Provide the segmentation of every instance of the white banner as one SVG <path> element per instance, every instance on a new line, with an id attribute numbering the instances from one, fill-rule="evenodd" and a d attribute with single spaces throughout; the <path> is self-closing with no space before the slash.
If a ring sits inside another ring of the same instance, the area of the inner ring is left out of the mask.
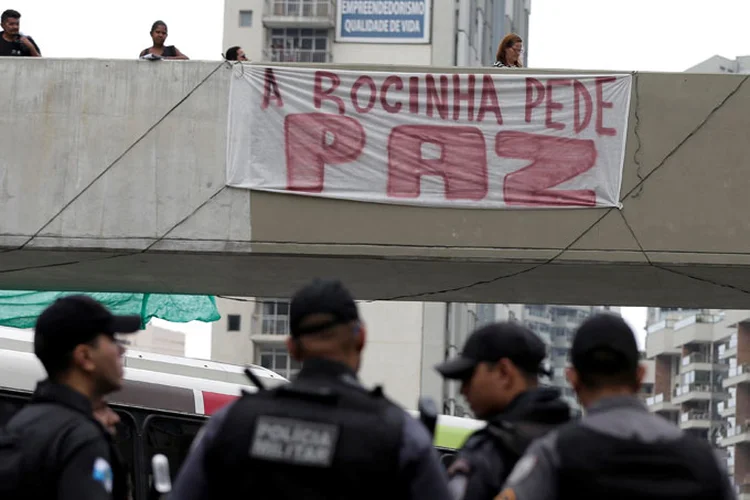
<path id="1" fill-rule="evenodd" d="M 244 65 L 244 71 L 236 73 L 231 84 L 228 139 L 227 184 L 234 187 L 361 201 L 439 207 L 488 208 L 529 208 L 618 207 L 630 104 L 631 76 L 626 74 L 600 75 L 532 75 L 506 70 L 483 74 L 399 73 Z"/>

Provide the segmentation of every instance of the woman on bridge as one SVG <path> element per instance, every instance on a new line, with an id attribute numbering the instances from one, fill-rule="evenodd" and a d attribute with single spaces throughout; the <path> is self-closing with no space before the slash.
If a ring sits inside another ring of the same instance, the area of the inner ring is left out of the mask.
<path id="1" fill-rule="evenodd" d="M 165 46 L 164 44 L 168 35 L 167 25 L 162 21 L 156 21 L 152 26 L 150 34 L 153 41 L 153 46 L 143 50 L 140 54 L 140 59 L 161 59 L 188 60 L 189 58 L 173 45 L 169 46 Z"/>
<path id="2" fill-rule="evenodd" d="M 507 68 L 523 67 L 521 60 L 521 55 L 523 52 L 523 41 L 519 35 L 512 33 L 505 36 L 498 46 L 495 63 L 493 65 L 494 67 Z"/>

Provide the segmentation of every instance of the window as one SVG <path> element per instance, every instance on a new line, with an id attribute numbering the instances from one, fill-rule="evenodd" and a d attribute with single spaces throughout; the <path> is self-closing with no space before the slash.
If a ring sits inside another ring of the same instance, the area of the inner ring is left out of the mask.
<path id="1" fill-rule="evenodd" d="M 328 52 L 329 42 L 329 30 L 321 29 L 280 28 L 270 30 L 270 48 L 267 52 L 267 57 L 274 62 L 329 62 Z"/>
<path id="2" fill-rule="evenodd" d="M 261 334 L 266 335 L 287 335 L 289 332 L 289 301 L 275 300 L 260 301 L 261 313 Z"/>
<path id="3" fill-rule="evenodd" d="M 568 350 L 564 348 L 553 348 L 552 351 L 552 356 L 556 358 L 563 358 L 567 356 L 568 352 Z"/>
<path id="4" fill-rule="evenodd" d="M 172 417 L 152 415 L 144 421 L 144 441 L 143 445 L 144 463 L 150 464 L 153 455 L 160 453 L 165 455 L 169 461 L 171 478 L 174 482 L 177 473 L 180 469 L 189 451 L 193 440 L 203 424 L 204 420 L 181 417 Z"/>
<path id="5" fill-rule="evenodd" d="M 12 396 L 0 395 L 0 427 L 3 427 L 26 403 L 27 398 L 20 396 Z"/>
<path id="6" fill-rule="evenodd" d="M 134 417 L 129 412 L 118 410 L 114 410 L 120 418 L 120 422 L 116 426 L 116 434 L 113 440 L 123 460 L 123 464 L 128 474 L 128 480 L 131 490 L 136 486 L 138 475 L 136 457 L 138 434 Z M 150 456 L 148 463 L 150 465 Z"/>
<path id="7" fill-rule="evenodd" d="M 526 305 L 526 311 L 529 316 L 542 317 L 542 318 L 546 317 L 546 306 L 542 305 Z"/>
<path id="8" fill-rule="evenodd" d="M 227 331 L 240 331 L 241 319 L 241 315 L 227 315 Z"/>
<path id="9" fill-rule="evenodd" d="M 256 345 L 256 363 L 263 367 L 271 370 L 288 379 L 294 377 L 299 371 L 300 367 L 300 363 L 292 359 L 284 346 L 278 345 L 261 345 Z"/>
<path id="10" fill-rule="evenodd" d="M 239 15 L 239 27 L 252 27 L 253 15 L 253 10 L 240 10 Z"/>

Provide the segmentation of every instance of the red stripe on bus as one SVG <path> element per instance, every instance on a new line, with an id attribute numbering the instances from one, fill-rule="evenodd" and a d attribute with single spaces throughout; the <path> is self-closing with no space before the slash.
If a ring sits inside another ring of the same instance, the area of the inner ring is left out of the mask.
<path id="1" fill-rule="evenodd" d="M 239 398 L 239 396 L 205 391 L 201 391 L 202 393 L 204 404 L 204 413 L 207 415 L 212 415 L 226 405 Z"/>

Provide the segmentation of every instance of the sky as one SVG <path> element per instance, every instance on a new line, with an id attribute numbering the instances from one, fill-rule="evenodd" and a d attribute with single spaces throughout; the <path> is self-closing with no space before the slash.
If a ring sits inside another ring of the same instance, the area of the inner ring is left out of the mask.
<path id="1" fill-rule="evenodd" d="M 697 0 L 532 0 L 529 37 L 525 43 L 530 67 L 600 70 L 626 70 L 680 72 L 716 54 L 732 59 L 739 55 L 750 55 L 750 37 L 747 33 L 747 24 L 750 17 L 750 0 L 713 0 L 709 2 Z M 223 4 L 222 0 L 130 0 L 126 2 L 94 0 L 18 0 L 4 5 L 0 9 L 13 8 L 22 12 L 21 31 L 34 37 L 45 57 L 68 58 L 136 58 L 141 50 L 151 45 L 149 34 L 151 24 L 157 20 L 164 20 L 169 26 L 168 44 L 173 44 L 192 59 L 219 60 L 222 52 Z M 194 323 L 184 325 L 161 325 L 193 333 L 188 338 L 189 356 L 205 353 L 208 326 Z M 642 346 L 646 314 L 644 308 L 623 308 L 623 315 L 638 333 Z M 448 0 L 432 0 L 437 5 Z"/>
<path id="2" fill-rule="evenodd" d="M 530 66 L 551 68 L 658 71 L 682 71 L 716 54 L 730 58 L 750 54 L 750 38 L 747 34 L 747 23 L 750 18 L 750 0 L 713 0 L 709 2 L 698 0 L 532 0 L 529 37 L 526 46 Z M 97 58 L 133 58 L 152 43 L 148 34 L 153 21 L 164 20 L 169 26 L 169 42 L 193 59 L 219 60 L 222 52 L 223 0 L 130 0 L 126 2 L 94 0 L 14 0 L 0 7 L 18 9 L 22 14 L 21 29 L 34 37 L 46 57 Z M 437 5 L 448 0 L 432 0 Z"/>

